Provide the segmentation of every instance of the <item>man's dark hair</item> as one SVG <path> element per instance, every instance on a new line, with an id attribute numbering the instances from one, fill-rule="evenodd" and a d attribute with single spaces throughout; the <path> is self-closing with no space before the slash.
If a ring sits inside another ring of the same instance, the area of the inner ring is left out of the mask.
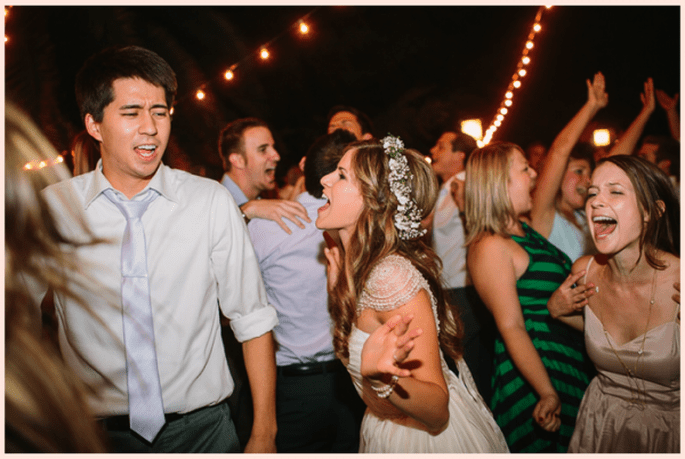
<path id="1" fill-rule="evenodd" d="M 327 125 L 330 124 L 330 120 L 339 112 L 348 112 L 354 115 L 360 125 L 363 134 L 370 133 L 373 137 L 373 125 L 370 119 L 366 114 L 355 108 L 350 106 L 340 105 L 335 105 L 329 112 L 327 118 Z"/>
<path id="2" fill-rule="evenodd" d="M 343 150 L 348 144 L 357 140 L 353 133 L 343 129 L 336 129 L 333 133 L 324 135 L 316 139 L 307 151 L 304 167 L 304 172 L 305 188 L 307 192 L 317 198 L 321 198 L 323 187 L 320 182 L 322 177 L 334 171 L 343 155 Z"/>
<path id="3" fill-rule="evenodd" d="M 451 142 L 453 152 L 461 151 L 465 154 L 464 163 L 465 165 L 471 153 L 478 147 L 475 139 L 469 135 L 462 132 L 453 132 L 456 134 L 456 138 Z"/>
<path id="4" fill-rule="evenodd" d="M 258 118 L 250 117 L 235 120 L 226 125 L 220 133 L 219 137 L 218 146 L 219 152 L 225 172 L 231 171 L 231 164 L 229 160 L 230 154 L 237 153 L 245 157 L 244 146 L 244 132 L 248 129 L 255 127 L 263 127 L 268 128 L 268 124 Z"/>
<path id="5" fill-rule="evenodd" d="M 165 98 L 168 108 L 172 108 L 177 89 L 177 82 L 175 73 L 166 61 L 154 52 L 137 46 L 107 48 L 87 59 L 77 74 L 75 81 L 76 100 L 80 111 L 81 120 L 84 121 L 86 115 L 90 114 L 96 122 L 102 122 L 104 109 L 114 100 L 113 82 L 118 79 L 139 78 L 155 86 L 162 87 L 165 92 Z"/>

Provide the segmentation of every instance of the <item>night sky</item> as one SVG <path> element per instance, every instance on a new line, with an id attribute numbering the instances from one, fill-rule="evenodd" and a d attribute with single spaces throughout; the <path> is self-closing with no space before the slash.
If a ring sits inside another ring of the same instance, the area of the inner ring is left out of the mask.
<path id="1" fill-rule="evenodd" d="M 539 6 L 300 6 L 284 7 L 262 6 L 107 6 L 14 6 L 6 19 L 6 98 L 17 103 L 32 116 L 60 152 L 68 149 L 71 138 L 82 129 L 72 91 L 75 73 L 89 55 L 109 45 L 134 44 L 150 48 L 166 59 L 178 74 L 179 90 L 166 162 L 216 178 L 222 174 L 216 144 L 219 131 L 228 121 L 245 116 L 258 116 L 270 124 L 282 157 L 280 173 L 297 161 L 316 137 L 325 132 L 327 110 L 338 103 L 355 106 L 372 117 L 378 137 L 388 132 L 401 136 L 407 145 L 426 154 L 442 131 L 463 118 L 480 117 L 487 128 L 493 118 L 514 72 Z M 606 78 L 610 104 L 595 117 L 599 124 L 624 130 L 641 109 L 640 94 L 646 77 L 654 77 L 655 86 L 671 95 L 680 92 L 680 6 L 560 6 L 545 11 L 522 88 L 516 93 L 513 107 L 493 139 L 513 141 L 523 146 L 537 139 L 548 144 L 586 100 L 585 80 L 601 70 Z M 644 133 L 668 134 L 666 117 L 658 105 Z M 307 38 L 299 37 L 293 25 L 307 13 L 311 31 Z M 270 60 L 262 63 L 256 56 L 257 50 L 272 39 Z M 238 62 L 235 81 L 222 80 L 223 71 Z M 202 103 L 194 99 L 195 90 L 204 83 L 207 97 Z"/>

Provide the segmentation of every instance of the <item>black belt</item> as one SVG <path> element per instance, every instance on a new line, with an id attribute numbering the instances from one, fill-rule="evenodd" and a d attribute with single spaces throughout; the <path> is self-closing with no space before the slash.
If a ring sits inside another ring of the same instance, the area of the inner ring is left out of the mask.
<path id="1" fill-rule="evenodd" d="M 315 362 L 304 364 L 295 364 L 277 367 L 279 376 L 284 376 L 288 377 L 293 376 L 303 376 L 320 374 L 337 372 L 345 369 L 340 360 L 336 360 L 332 360 L 323 362 Z"/>
<path id="2" fill-rule="evenodd" d="M 119 415 L 101 419 L 100 421 L 107 431 L 125 431 L 130 430 L 130 422 L 129 415 Z M 218 406 L 220 405 L 205 406 L 187 413 L 165 413 L 165 422 L 168 423 L 179 420 L 185 417 L 203 410 Z"/>

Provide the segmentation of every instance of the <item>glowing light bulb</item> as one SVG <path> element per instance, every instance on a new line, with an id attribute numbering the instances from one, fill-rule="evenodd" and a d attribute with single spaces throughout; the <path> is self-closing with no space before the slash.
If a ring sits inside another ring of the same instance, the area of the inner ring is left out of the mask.
<path id="1" fill-rule="evenodd" d="M 532 41 L 528 40 L 530 41 L 527 41 L 525 47 L 530 50 L 531 49 L 532 49 L 534 45 Z"/>
<path id="2" fill-rule="evenodd" d="M 503 114 L 498 114 L 496 118 L 498 121 L 502 121 L 504 118 Z"/>
<path id="3" fill-rule="evenodd" d="M 508 111 L 506 107 L 505 109 L 504 107 L 500 109 L 500 113 L 503 115 L 506 115 Z"/>
<path id="4" fill-rule="evenodd" d="M 513 86 L 516 88 L 519 88 L 521 86 L 521 82 L 517 80 L 513 82 Z"/>
<path id="5" fill-rule="evenodd" d="M 260 57 L 264 60 L 268 59 L 270 55 L 269 51 L 265 48 L 262 48 L 260 52 Z"/>
<path id="6" fill-rule="evenodd" d="M 56 159 L 55 158 L 55 162 L 56 164 L 64 162 L 64 159 L 62 155 L 58 155 Z"/>
<path id="7" fill-rule="evenodd" d="M 309 28 L 307 24 L 305 22 L 301 21 L 299 27 L 300 33 L 304 35 L 304 34 L 308 34 L 309 30 Z"/>
<path id="8" fill-rule="evenodd" d="M 5 35 L 5 43 L 7 43 L 9 39 L 7 35 Z"/>
<path id="9" fill-rule="evenodd" d="M 501 124 L 501 120 L 495 120 L 493 124 L 494 124 L 495 127 L 499 127 Z"/>
<path id="10" fill-rule="evenodd" d="M 541 29 L 541 25 L 539 23 L 535 23 L 533 27 L 533 29 L 535 32 L 539 32 Z"/>
<path id="11" fill-rule="evenodd" d="M 469 135 L 477 140 L 482 138 L 483 134 L 481 120 L 479 119 L 468 119 L 470 120 L 465 120 L 461 122 L 461 128 L 462 132 Z"/>
<path id="12" fill-rule="evenodd" d="M 531 59 L 527 56 L 524 56 L 522 59 L 522 63 L 525 65 L 529 64 L 530 60 Z"/>
<path id="13" fill-rule="evenodd" d="M 524 77 L 526 74 L 527 73 L 525 69 L 520 69 L 522 70 L 519 70 L 518 74 L 522 77 Z"/>
<path id="14" fill-rule="evenodd" d="M 231 71 L 230 69 L 225 72 L 224 77 L 225 79 L 230 81 L 231 80 L 234 78 L 234 74 L 232 70 Z"/>
<path id="15" fill-rule="evenodd" d="M 198 90 L 196 93 L 196 97 L 198 100 L 202 100 L 205 99 L 206 95 L 203 90 Z"/>
<path id="16" fill-rule="evenodd" d="M 512 105 L 512 101 L 508 99 L 509 100 L 505 100 L 504 104 L 508 107 L 510 107 Z"/>
<path id="17" fill-rule="evenodd" d="M 508 90 L 505 94 L 505 96 L 507 99 L 511 99 L 513 96 L 513 92 L 509 91 Z"/>
<path id="18" fill-rule="evenodd" d="M 608 129 L 597 129 L 593 131 L 593 143 L 597 146 L 606 146 L 610 144 L 610 133 Z"/>

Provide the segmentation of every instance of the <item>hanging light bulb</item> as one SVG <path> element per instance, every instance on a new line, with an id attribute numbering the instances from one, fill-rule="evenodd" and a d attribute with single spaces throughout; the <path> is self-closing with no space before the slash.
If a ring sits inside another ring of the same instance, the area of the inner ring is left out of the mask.
<path id="1" fill-rule="evenodd" d="M 521 77 L 524 77 L 526 74 L 527 73 L 525 69 L 520 69 L 518 73 Z"/>
<path id="2" fill-rule="evenodd" d="M 300 33 L 304 35 L 308 34 L 309 30 L 309 27 L 304 21 L 300 21 L 299 25 L 299 29 Z"/>
<path id="3" fill-rule="evenodd" d="M 525 65 L 529 64 L 530 60 L 531 59 L 527 56 L 524 56 L 522 59 L 522 63 Z"/>
<path id="4" fill-rule="evenodd" d="M 232 70 L 230 69 L 226 71 L 224 75 L 224 78 L 229 81 L 233 79 L 234 78 L 234 74 Z"/>
<path id="5" fill-rule="evenodd" d="M 270 54 L 268 50 L 265 47 L 260 50 L 260 55 L 261 59 L 265 60 L 269 58 Z"/>
<path id="6" fill-rule="evenodd" d="M 508 100 L 505 100 L 504 104 L 508 107 L 510 107 L 512 105 L 512 101 L 510 99 L 506 99 Z"/>
<path id="7" fill-rule="evenodd" d="M 202 100 L 205 99 L 206 95 L 203 90 L 198 90 L 196 93 L 196 97 L 198 100 Z"/>
<path id="8" fill-rule="evenodd" d="M 526 48 L 530 50 L 531 49 L 532 49 L 534 45 L 532 41 L 528 40 L 530 41 L 527 41 L 525 47 L 526 45 Z"/>
<path id="9" fill-rule="evenodd" d="M 505 94 L 505 98 L 510 99 L 513 97 L 513 92 L 509 91 L 508 90 Z"/>
<path id="10" fill-rule="evenodd" d="M 521 82 L 518 80 L 517 80 L 513 82 L 513 86 L 516 88 L 519 88 L 521 86 Z"/>
<path id="11" fill-rule="evenodd" d="M 541 29 L 541 25 L 539 23 L 535 23 L 533 27 L 533 29 L 535 32 L 539 32 Z"/>

